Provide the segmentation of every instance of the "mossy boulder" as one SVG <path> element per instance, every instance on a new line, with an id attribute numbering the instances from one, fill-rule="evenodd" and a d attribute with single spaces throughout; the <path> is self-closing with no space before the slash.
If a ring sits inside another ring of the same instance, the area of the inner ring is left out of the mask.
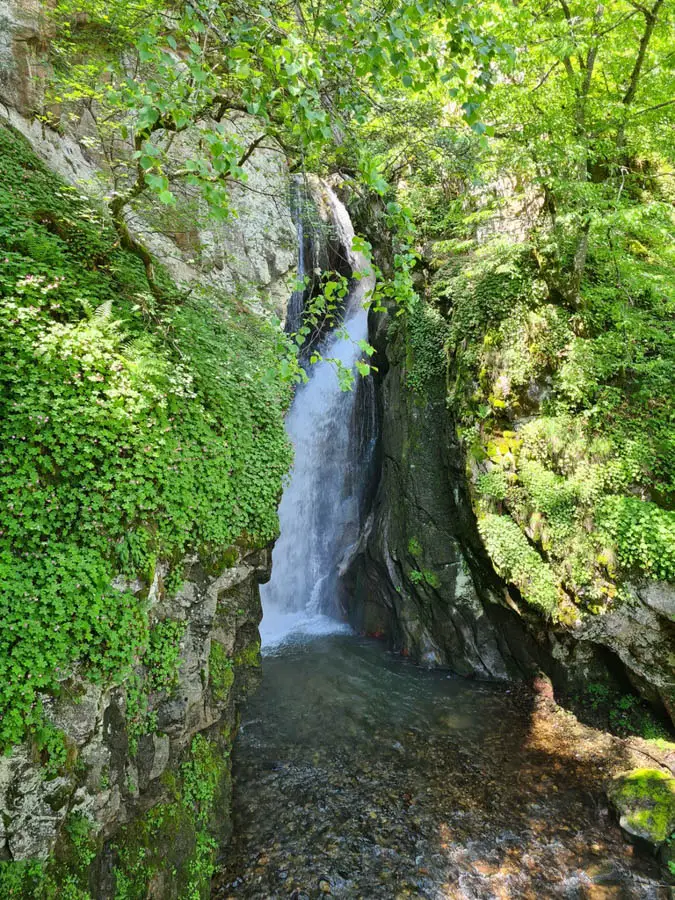
<path id="1" fill-rule="evenodd" d="M 658 769 L 641 768 L 616 776 L 608 790 L 609 799 L 619 814 L 622 830 L 659 848 L 675 831 L 675 777 Z"/>

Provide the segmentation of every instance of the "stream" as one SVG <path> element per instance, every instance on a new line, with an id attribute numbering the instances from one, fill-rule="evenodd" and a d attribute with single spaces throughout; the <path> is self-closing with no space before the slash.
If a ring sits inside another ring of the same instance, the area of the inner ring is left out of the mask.
<path id="1" fill-rule="evenodd" d="M 247 707 L 235 750 L 235 837 L 215 898 L 316 898 L 326 894 L 346 898 L 573 898 L 668 898 L 669 889 L 660 884 L 657 863 L 636 853 L 611 818 L 601 796 L 610 761 L 603 735 L 573 724 L 570 716 L 522 688 L 459 679 L 443 672 L 423 670 L 387 652 L 379 642 L 340 633 L 291 642 L 263 661 L 263 685 Z"/>
<path id="2" fill-rule="evenodd" d="M 354 635 L 340 620 L 339 583 L 364 527 L 362 502 L 376 438 L 372 391 L 341 392 L 330 363 L 320 363 L 297 393 L 286 426 L 295 447 L 295 466 L 280 505 L 281 533 L 274 550 L 271 583 L 262 587 L 263 681 L 257 693 L 246 705 L 233 757 L 234 837 L 213 888 L 213 898 L 388 898 L 548 898 L 667 900 L 670 890 L 660 882 L 658 864 L 626 843 L 603 798 L 603 784 L 621 762 L 621 744 L 576 722 L 574 718 L 524 686 L 462 680 L 443 671 L 422 669 L 388 652 L 381 643 Z M 352 367 L 362 352 L 357 342 L 367 337 L 367 316 L 362 304 L 367 278 L 355 284 L 346 310 L 345 333 L 330 337 L 323 353 Z M 351 247 L 349 216 L 334 195 L 329 194 L 337 226 Z"/>

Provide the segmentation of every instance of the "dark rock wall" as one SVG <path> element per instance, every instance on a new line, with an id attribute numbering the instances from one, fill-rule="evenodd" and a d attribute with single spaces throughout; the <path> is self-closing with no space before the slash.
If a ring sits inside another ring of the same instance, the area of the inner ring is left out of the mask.
<path id="1" fill-rule="evenodd" d="M 379 378 L 376 382 L 380 423 L 379 466 L 377 488 L 359 553 L 353 563 L 345 585 L 343 602 L 353 625 L 360 631 L 386 636 L 395 648 L 422 662 L 448 666 L 460 674 L 505 678 L 536 670 L 543 656 L 517 616 L 506 604 L 504 587 L 492 569 L 481 544 L 465 483 L 463 458 L 445 402 L 445 387 L 441 380 L 430 385 L 423 401 L 405 387 L 405 364 L 401 337 L 388 341 L 386 323 L 377 323 L 373 338 L 378 347 Z"/>

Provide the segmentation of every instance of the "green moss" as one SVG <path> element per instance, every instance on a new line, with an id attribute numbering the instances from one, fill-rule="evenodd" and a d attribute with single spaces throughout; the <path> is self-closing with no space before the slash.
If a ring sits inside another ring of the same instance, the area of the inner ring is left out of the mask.
<path id="1" fill-rule="evenodd" d="M 225 703 L 229 697 L 230 691 L 233 684 L 235 675 L 233 661 L 227 654 L 222 644 L 214 639 L 211 643 L 209 658 L 209 684 L 214 700 L 219 703 Z"/>
<path id="2" fill-rule="evenodd" d="M 411 555 L 416 557 L 421 556 L 423 552 L 423 548 L 421 544 L 415 537 L 409 539 L 408 544 L 408 551 Z"/>
<path id="3" fill-rule="evenodd" d="M 176 772 L 166 774 L 163 783 L 169 794 L 169 801 L 154 807 L 130 825 L 123 828 L 112 851 L 116 854 L 115 875 L 115 900 L 145 900 L 151 883 L 155 890 L 163 884 L 183 900 L 202 900 L 209 896 L 211 878 L 215 869 L 215 856 L 218 843 L 213 833 L 228 804 L 219 800 L 230 788 L 229 744 L 222 738 L 217 741 L 200 734 L 194 738 L 184 761 Z"/>
<path id="4" fill-rule="evenodd" d="M 240 558 L 240 552 L 237 546 L 232 545 L 219 553 L 210 551 L 204 548 L 200 549 L 200 557 L 204 565 L 207 574 L 214 577 L 219 575 L 225 570 L 234 566 Z"/>
<path id="5" fill-rule="evenodd" d="M 425 582 L 431 587 L 435 589 L 440 588 L 440 580 L 437 574 L 433 570 L 424 569 L 422 572 Z"/>
<path id="6" fill-rule="evenodd" d="M 657 845 L 664 843 L 675 830 L 675 777 L 660 770 L 643 768 L 634 770 L 626 775 L 617 776 L 610 790 L 610 798 L 620 813 L 622 826 L 632 834 Z"/>
<path id="7" fill-rule="evenodd" d="M 260 645 L 259 640 L 254 640 L 245 648 L 237 653 L 234 659 L 235 666 L 259 667 L 261 662 Z"/>

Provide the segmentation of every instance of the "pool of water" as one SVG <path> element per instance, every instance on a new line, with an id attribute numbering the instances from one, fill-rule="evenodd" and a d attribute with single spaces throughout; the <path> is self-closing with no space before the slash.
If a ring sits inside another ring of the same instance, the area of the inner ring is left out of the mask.
<path id="1" fill-rule="evenodd" d="M 607 809 L 602 794 L 603 781 L 621 764 L 616 747 L 524 689 L 459 679 L 442 672 L 424 670 L 388 653 L 380 643 L 338 633 L 287 643 L 263 660 L 263 685 L 246 707 L 235 749 L 234 780 L 235 836 L 213 890 L 213 898 L 380 898 L 589 898 L 669 898 L 669 889 L 660 881 L 658 865 L 626 842 Z"/>

